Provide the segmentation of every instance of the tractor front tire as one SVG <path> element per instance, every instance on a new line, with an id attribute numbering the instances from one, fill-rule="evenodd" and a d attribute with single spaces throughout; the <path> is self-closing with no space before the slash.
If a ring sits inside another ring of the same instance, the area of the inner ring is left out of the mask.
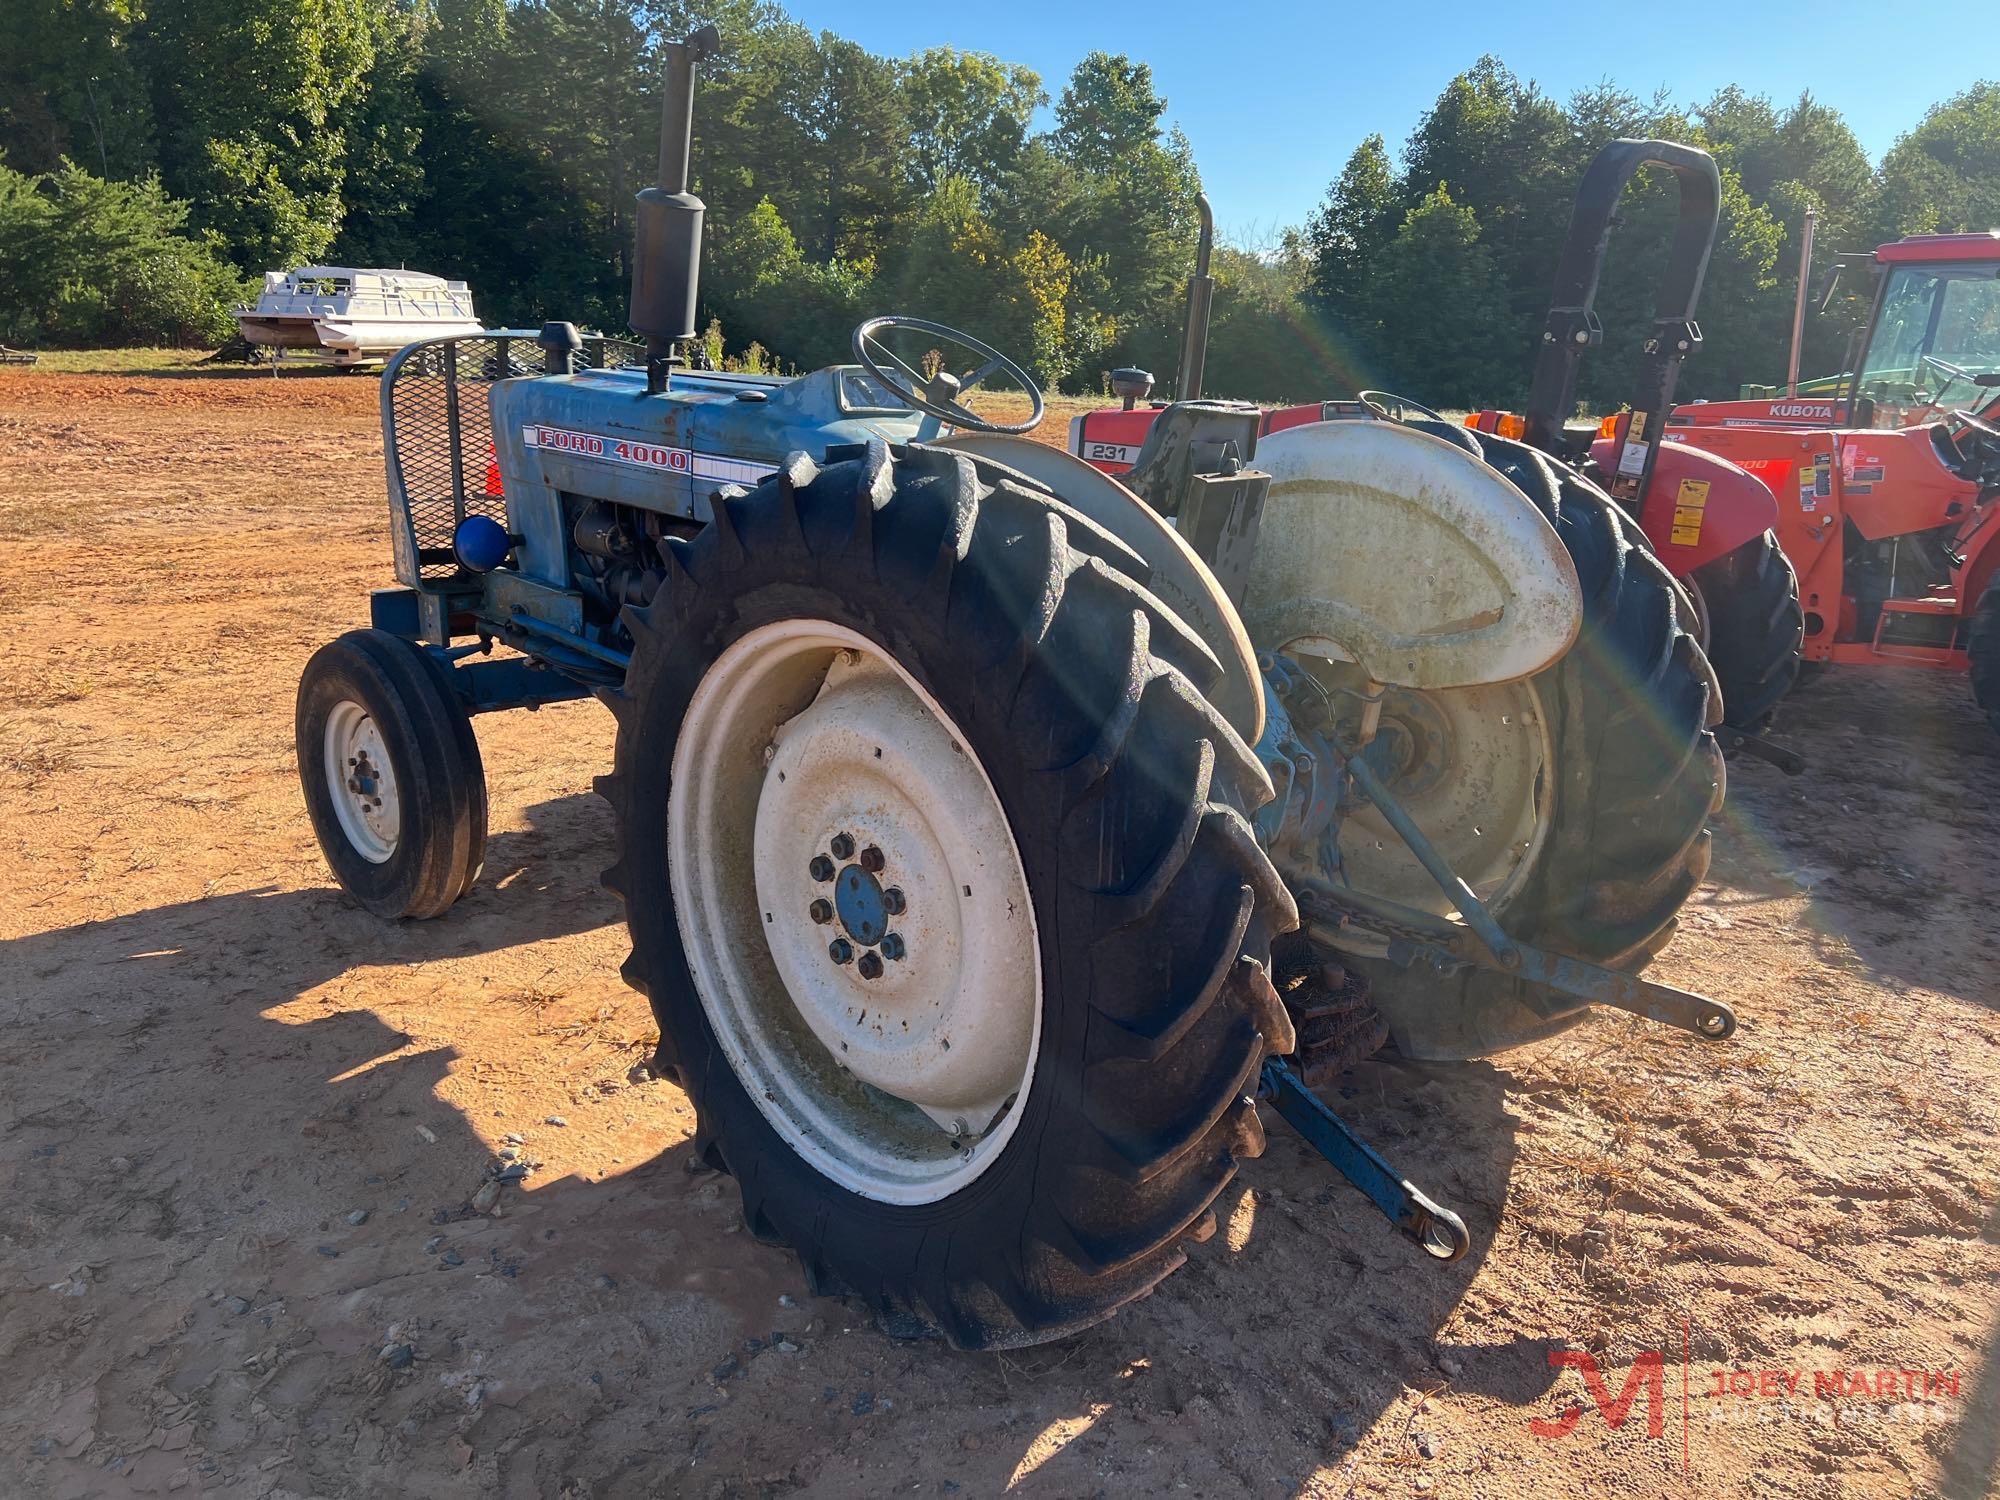
<path id="1" fill-rule="evenodd" d="M 479 746 L 470 721 L 439 663 L 414 643 L 377 629 L 347 632 L 315 653 L 300 678 L 295 719 L 296 754 L 307 807 L 323 854 L 340 885 L 363 907 L 379 917 L 423 919 L 440 915 L 470 889 L 480 872 L 487 829 L 487 793 Z"/>
<path id="2" fill-rule="evenodd" d="M 1972 615 L 1968 643 L 1971 684 L 1976 705 L 1981 709 L 1996 732 L 2000 732 L 2000 577 L 1985 587 Z"/>
<path id="3" fill-rule="evenodd" d="M 1688 580 L 1699 591 L 1709 624 L 1706 650 L 1722 690 L 1724 723 L 1746 734 L 1760 734 L 1769 727 L 1778 704 L 1799 680 L 1804 628 L 1797 575 L 1771 530 L 1693 571 Z"/>
<path id="4" fill-rule="evenodd" d="M 961 1348 L 1005 1347 L 1058 1337 L 1102 1319 L 1170 1274 L 1239 1162 L 1263 1149 L 1253 1096 L 1265 1056 L 1290 1050 L 1291 1030 L 1266 969 L 1271 935 L 1296 925 L 1296 909 L 1246 822 L 1271 791 L 1259 764 L 1205 697 L 1215 659 L 1142 585 L 1143 563 L 1055 496 L 1013 471 L 940 450 L 867 445 L 819 468 L 799 454 L 753 491 L 723 490 L 702 533 L 664 544 L 668 575 L 650 607 L 625 612 L 635 651 L 624 689 L 606 696 L 618 720 L 615 772 L 599 785 L 615 810 L 617 857 L 605 881 L 623 900 L 632 946 L 624 977 L 649 998 L 660 1029 L 658 1067 L 694 1104 L 697 1154 L 736 1179 L 752 1236 L 793 1247 L 814 1290 L 863 1298 L 890 1328 L 930 1324 Z M 956 1119 L 941 1101 L 962 1057 L 999 1068 L 998 1113 Z"/>

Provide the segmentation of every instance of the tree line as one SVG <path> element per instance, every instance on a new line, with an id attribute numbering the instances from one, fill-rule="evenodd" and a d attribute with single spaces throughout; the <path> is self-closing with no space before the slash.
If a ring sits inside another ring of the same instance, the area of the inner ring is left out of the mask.
<path id="1" fill-rule="evenodd" d="M 1048 385 L 1095 390 L 1119 363 L 1171 374 L 1196 230 L 1196 160 L 1143 61 L 1093 51 L 1057 89 L 1026 67 L 945 47 L 892 59 L 793 21 L 767 0 L 14 0 L 0 47 L 0 339 L 57 344 L 221 341 L 229 308 L 265 270 L 320 261 L 417 268 L 467 280 L 488 323 L 531 326 L 550 316 L 614 331 L 622 327 L 634 192 L 654 175 L 662 42 L 712 20 L 726 50 L 704 67 L 694 145 L 695 188 L 710 205 L 702 306 L 734 360 L 799 369 L 844 357 L 848 330 L 869 313 L 901 310 L 961 326 L 1024 359 Z M 1982 84 L 1929 110 L 1875 167 L 1838 114 L 1805 95 L 1787 107 L 1731 88 L 1689 109 L 1603 85 L 1558 101 L 1488 57 L 1449 84 L 1397 154 L 1377 135 L 1354 150 L 1310 220 L 1264 244 L 1219 250 L 1209 393 L 1298 399 L 1381 386 L 1445 406 L 1519 402 L 1577 178 L 1597 146 L 1616 135 L 1658 135 L 1708 146 L 1723 167 L 1723 218 L 1704 300 L 1705 348 L 1683 379 L 1685 393 L 1716 395 L 1780 375 L 1804 208 L 1817 208 L 1821 259 L 1908 232 L 2000 226 L 2000 85 Z M 1599 301 L 1608 347 L 1584 371 L 1583 399 L 1600 405 L 1624 394 L 1668 241 L 1673 188 L 1649 174 L 1629 189 Z M 1832 371 L 1865 304 L 1850 296 L 1810 327 L 1806 368 Z"/>

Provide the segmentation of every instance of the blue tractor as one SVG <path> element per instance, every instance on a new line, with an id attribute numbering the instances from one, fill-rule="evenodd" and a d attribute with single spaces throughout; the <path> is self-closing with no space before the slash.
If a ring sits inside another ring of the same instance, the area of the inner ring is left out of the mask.
<path id="1" fill-rule="evenodd" d="M 1721 793 L 1706 674 L 1663 573 L 1576 499 L 1568 534 L 1511 479 L 1450 442 L 1392 423 L 1329 422 L 1288 434 L 1275 464 L 1260 463 L 1254 408 L 1188 399 L 1165 407 L 1123 483 L 1023 436 L 1043 401 L 1024 369 L 966 334 L 907 317 L 874 318 L 854 333 L 855 362 L 790 380 L 690 368 L 703 205 L 687 191 L 694 71 L 714 32 L 671 46 L 659 184 L 639 194 L 631 324 L 644 348 L 581 339 L 569 324 L 413 345 L 391 362 L 381 386 L 396 586 L 374 592 L 371 624 L 321 648 L 302 676 L 295 727 L 305 800 L 332 871 L 357 903 L 389 920 L 441 917 L 479 876 L 488 804 L 473 715 L 595 695 L 617 718 L 615 765 L 597 784 L 616 812 L 617 846 L 604 879 L 623 900 L 633 948 L 623 971 L 659 1017 L 658 1072 L 687 1091 L 698 1116 L 696 1151 L 739 1182 L 748 1229 L 797 1250 L 810 1282 L 975 1348 L 1046 1340 L 1099 1320 L 1173 1271 L 1239 1162 L 1263 1150 L 1260 1099 L 1299 1130 L 1434 1258 L 1463 1255 L 1468 1231 L 1344 1128 L 1311 1087 L 1386 1042 L 1427 1057 L 1471 1056 L 1555 1032 L 1604 1003 L 1720 1040 L 1735 1026 L 1727 1006 L 1636 977 L 1706 862 L 1705 822 Z M 977 392 L 1004 378 L 1027 397 L 1028 422 L 997 422 Z M 1635 708 L 1618 681 L 1668 682 L 1674 691 Z"/>

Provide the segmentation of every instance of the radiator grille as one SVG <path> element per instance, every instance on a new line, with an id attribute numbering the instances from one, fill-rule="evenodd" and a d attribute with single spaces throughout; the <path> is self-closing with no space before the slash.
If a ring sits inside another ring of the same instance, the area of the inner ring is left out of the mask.
<path id="1" fill-rule="evenodd" d="M 456 526 L 468 515 L 484 515 L 506 525 L 506 508 L 492 439 L 488 390 L 497 379 L 538 374 L 546 367 L 543 352 L 530 333 L 507 333 L 438 341 L 416 346 L 399 356 L 387 373 L 388 443 L 407 517 L 418 576 L 426 584 L 448 583 L 462 575 L 450 549 Z M 644 366 L 643 344 L 587 335 L 577 358 L 581 367 L 611 369 Z"/>
<path id="2" fill-rule="evenodd" d="M 494 380 L 537 371 L 542 352 L 528 339 L 482 336 L 431 343 L 408 350 L 390 369 L 386 407 L 391 452 L 415 548 L 418 571 L 423 582 L 444 582 L 460 574 L 451 547 L 455 527 L 468 515 L 482 514 L 506 525 L 505 507 L 494 457 L 487 394 Z"/>

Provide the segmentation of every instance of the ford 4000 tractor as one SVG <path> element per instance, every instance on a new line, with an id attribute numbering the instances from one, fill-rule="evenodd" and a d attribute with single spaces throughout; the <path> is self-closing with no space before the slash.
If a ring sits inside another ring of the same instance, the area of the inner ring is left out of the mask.
<path id="1" fill-rule="evenodd" d="M 1039 1341 L 1090 1324 L 1157 1285 L 1213 1223 L 1210 1203 L 1265 1140 L 1260 1103 L 1296 1127 L 1432 1258 L 1463 1255 L 1469 1232 L 1344 1126 L 1312 1087 L 1389 1039 L 1417 1057 L 1463 1058 L 1552 1034 L 1604 1004 L 1719 1042 L 1736 1024 L 1727 1005 L 1638 977 L 1707 864 L 1706 822 L 1723 792 L 1711 679 L 1659 567 L 1608 507 L 1550 467 L 1534 496 L 1450 443 L 1389 423 L 1320 425 L 1279 475 L 1261 467 L 1254 409 L 1186 400 L 1159 414 L 1128 485 L 982 417 L 975 389 L 1004 377 L 1042 403 L 1025 370 L 967 335 L 907 317 L 873 318 L 854 333 L 855 363 L 788 380 L 689 370 L 703 206 L 687 189 L 694 65 L 716 42 L 709 29 L 670 49 L 659 185 L 641 193 L 631 316 L 644 356 L 625 369 L 563 325 L 413 345 L 386 370 L 382 392 L 396 586 L 374 593 L 373 624 L 322 647 L 302 676 L 295 727 L 305 797 L 328 863 L 356 902 L 388 919 L 440 917 L 478 878 L 488 809 L 472 715 L 595 695 L 617 718 L 608 885 L 622 897 L 632 948 L 624 973 L 659 1017 L 658 1068 L 697 1111 L 695 1150 L 738 1182 L 749 1230 L 795 1248 L 810 1282 L 975 1347 Z"/>

